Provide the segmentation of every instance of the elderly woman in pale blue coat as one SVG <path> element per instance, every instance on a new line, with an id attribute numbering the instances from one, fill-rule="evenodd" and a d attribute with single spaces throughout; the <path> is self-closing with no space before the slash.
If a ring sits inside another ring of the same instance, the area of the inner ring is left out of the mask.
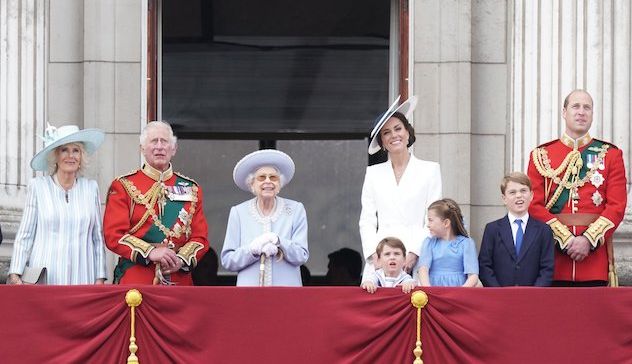
<path id="1" fill-rule="evenodd" d="M 221 258 L 222 265 L 227 269 L 238 273 L 237 286 L 302 286 L 300 268 L 308 259 L 307 222 L 305 209 L 302 203 L 278 196 L 281 188 L 289 182 L 294 174 L 295 166 L 291 158 L 285 153 L 275 150 L 260 150 L 247 155 L 236 164 L 233 174 L 233 178 L 237 186 L 242 190 L 253 193 L 255 197 L 231 208 Z"/>

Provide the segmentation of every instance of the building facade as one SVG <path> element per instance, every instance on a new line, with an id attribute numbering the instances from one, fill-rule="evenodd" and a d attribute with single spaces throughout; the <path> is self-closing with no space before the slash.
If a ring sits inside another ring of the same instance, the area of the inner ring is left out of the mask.
<path id="1" fill-rule="evenodd" d="M 462 206 L 473 237 L 479 242 L 485 223 L 505 214 L 498 185 L 505 172 L 526 169 L 530 149 L 559 136 L 563 129 L 561 101 L 572 89 L 585 88 L 594 96 L 595 111 L 592 135 L 611 141 L 623 150 L 630 192 L 632 149 L 632 134 L 629 118 L 632 101 L 632 5 L 627 1 L 564 0 L 548 2 L 488 0 L 423 0 L 415 1 L 391 0 L 391 24 L 407 22 L 407 59 L 407 92 L 420 98 L 413 120 L 416 131 L 415 156 L 441 163 L 444 195 L 456 199 Z M 149 0 L 8 0 L 0 3 L 0 221 L 5 241 L 0 245 L 1 275 L 6 276 L 13 238 L 18 227 L 28 182 L 34 175 L 27 163 L 41 147 L 40 136 L 47 122 L 105 129 L 107 140 L 91 161 L 86 175 L 98 181 L 103 201 L 111 179 L 138 167 L 141 162 L 137 135 L 151 116 L 150 101 L 152 59 L 147 50 L 153 34 L 149 26 L 154 6 L 164 10 L 169 2 Z M 316 144 L 292 140 L 278 141 L 277 148 L 290 151 L 306 166 L 287 190 L 290 197 L 309 200 L 309 194 L 334 196 L 326 202 L 314 201 L 308 212 L 311 245 L 360 247 L 357 225 L 359 197 L 366 160 L 366 139 L 345 141 L 326 140 Z M 221 221 L 231 205 L 249 196 L 232 194 L 230 199 L 221 199 L 233 187 L 230 174 L 199 167 L 210 154 L 216 156 L 215 163 L 230 171 L 236 158 L 259 147 L 257 140 L 181 140 L 175 167 L 199 180 L 205 190 L 207 217 Z M 615 237 L 615 252 L 622 283 L 632 283 L 632 213 L 629 207 Z M 322 187 L 318 176 L 343 156 L 344 162 L 356 166 L 351 174 L 338 173 L 335 185 Z M 402 74 L 390 57 L 388 92 L 392 100 L 400 88 L 395 73 Z M 311 271 L 322 275 L 326 266 L 326 249 L 312 255 Z M 211 245 L 219 248 L 223 239 L 222 223 L 212 225 Z M 391 40 L 401 39 L 400 27 L 391 26 Z M 339 241 L 329 242 L 328 230 L 340 237 Z M 161 95 L 158 91 L 156 106 L 161 117 Z M 314 163 L 314 153 L 322 153 Z M 407 11 L 398 12 L 403 5 Z"/>

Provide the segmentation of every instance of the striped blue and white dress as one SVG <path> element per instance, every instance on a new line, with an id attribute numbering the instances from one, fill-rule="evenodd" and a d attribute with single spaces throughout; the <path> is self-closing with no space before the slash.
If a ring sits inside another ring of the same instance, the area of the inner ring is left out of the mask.
<path id="1" fill-rule="evenodd" d="M 66 199 L 66 191 L 54 182 L 52 176 L 39 176 L 29 182 L 26 204 L 20 226 L 15 239 L 12 258 L 9 273 L 22 274 L 26 265 L 33 267 L 46 267 L 48 272 L 48 284 L 66 285 L 73 284 L 93 284 L 97 278 L 106 278 L 104 238 L 102 232 L 99 193 L 96 181 L 80 177 L 69 191 Z"/>

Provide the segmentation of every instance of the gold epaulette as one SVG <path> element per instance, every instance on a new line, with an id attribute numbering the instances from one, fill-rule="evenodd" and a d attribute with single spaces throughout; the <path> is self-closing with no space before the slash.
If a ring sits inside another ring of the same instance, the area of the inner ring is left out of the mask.
<path id="1" fill-rule="evenodd" d="M 178 172 L 175 172 L 173 173 L 182 178 L 190 181 L 194 184 L 199 186 L 199 185 L 194 179 L 184 175 L 182 173 Z"/>
<path id="2" fill-rule="evenodd" d="M 556 217 L 546 222 L 548 223 L 553 233 L 554 240 L 558 243 L 561 249 L 564 250 L 569 242 L 574 236 L 570 231 L 567 226 L 561 223 Z"/>
<path id="3" fill-rule="evenodd" d="M 606 218 L 601 215 L 597 220 L 590 224 L 587 229 L 583 234 L 590 242 L 594 249 L 599 245 L 604 243 L 604 237 L 606 232 L 615 226 L 613 222 Z"/>
<path id="4" fill-rule="evenodd" d="M 119 175 L 119 176 L 114 179 L 116 180 L 120 180 L 122 178 L 130 176 L 139 172 L 139 169 L 135 169 L 125 174 Z"/>
<path id="5" fill-rule="evenodd" d="M 600 139 L 594 138 L 592 139 L 596 141 L 597 141 L 605 145 L 608 145 L 608 148 L 615 149 L 619 149 L 618 147 L 610 142 L 605 141 Z"/>
<path id="6" fill-rule="evenodd" d="M 560 139 L 552 139 L 554 140 L 550 140 L 550 141 L 539 145 L 537 148 L 541 148 L 546 147 L 553 144 L 559 140 Z"/>

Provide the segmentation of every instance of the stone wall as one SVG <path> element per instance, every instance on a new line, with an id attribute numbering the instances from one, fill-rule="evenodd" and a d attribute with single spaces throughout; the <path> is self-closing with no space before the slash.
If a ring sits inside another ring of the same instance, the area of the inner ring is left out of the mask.
<path id="1" fill-rule="evenodd" d="M 475 241 L 480 241 L 485 223 L 503 215 L 505 211 L 500 198 L 499 183 L 505 172 L 513 168 L 506 156 L 510 146 L 508 118 L 509 95 L 507 78 L 509 73 L 507 38 L 508 33 L 507 2 L 502 0 L 488 1 L 456 0 L 452 1 L 425 0 L 410 2 L 413 6 L 414 41 L 413 46 L 413 68 L 414 92 L 420 99 L 415 115 L 415 126 L 417 134 L 415 154 L 421 158 L 441 162 L 444 196 L 454 198 L 461 206 Z"/>

